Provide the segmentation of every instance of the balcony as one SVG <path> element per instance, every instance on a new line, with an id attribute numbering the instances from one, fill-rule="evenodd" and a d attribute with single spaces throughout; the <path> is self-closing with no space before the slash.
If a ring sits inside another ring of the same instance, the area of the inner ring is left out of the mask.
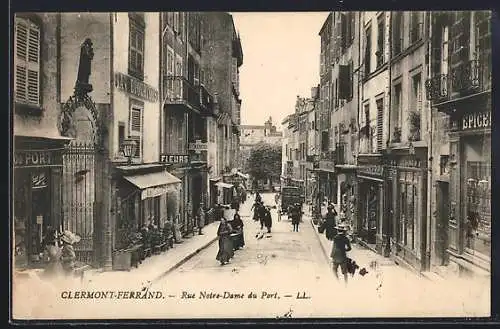
<path id="1" fill-rule="evenodd" d="M 443 74 L 437 75 L 426 81 L 425 85 L 426 87 L 427 99 L 431 100 L 434 104 L 437 104 L 456 99 L 487 91 L 491 88 L 491 67 L 488 65 L 484 65 L 480 60 L 469 60 L 471 61 L 464 62 L 458 66 L 452 69 L 449 75 Z"/>
<path id="2" fill-rule="evenodd" d="M 214 99 L 213 97 L 207 89 L 203 85 L 199 85 L 201 86 L 198 86 L 199 90 L 200 100 L 200 111 L 203 116 L 212 116 L 216 114 L 214 110 Z"/>
<path id="3" fill-rule="evenodd" d="M 480 64 L 478 60 L 471 60 L 460 65 L 453 69 L 451 73 L 452 89 L 453 92 L 457 92 L 462 94 L 467 93 L 471 93 L 479 91 L 481 87 L 481 68 Z"/>
<path id="4" fill-rule="evenodd" d="M 165 76 L 163 80 L 163 95 L 166 105 L 176 105 L 186 107 L 191 110 L 200 111 L 200 93 L 199 88 L 193 87 L 188 80 L 181 76 Z"/>
<path id="5" fill-rule="evenodd" d="M 425 84 L 427 95 L 427 99 L 428 99 L 434 102 L 439 102 L 444 101 L 448 99 L 448 74 L 439 74 L 427 80 Z"/>

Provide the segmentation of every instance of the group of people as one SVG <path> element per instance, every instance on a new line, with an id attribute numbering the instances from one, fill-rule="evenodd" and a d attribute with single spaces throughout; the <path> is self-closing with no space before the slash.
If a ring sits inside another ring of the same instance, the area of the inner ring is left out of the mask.
<path id="1" fill-rule="evenodd" d="M 60 232 L 55 229 L 56 228 L 49 227 L 42 243 L 44 249 L 43 254 L 43 258 L 46 263 L 44 273 L 46 276 L 53 277 L 63 275 L 70 276 L 74 274 L 76 255 L 73 245 L 80 241 L 80 237 L 77 235 L 67 230 Z"/>
<path id="2" fill-rule="evenodd" d="M 217 231 L 218 240 L 219 244 L 219 249 L 215 259 L 220 262 L 221 266 L 227 264 L 234 255 L 234 251 L 244 247 L 245 243 L 244 238 L 244 233 L 243 229 L 244 225 L 239 214 L 237 210 L 236 210 L 232 220 L 228 221 L 223 215 Z"/>
<path id="3" fill-rule="evenodd" d="M 262 231 L 265 225 L 268 233 L 271 233 L 272 224 L 271 207 L 263 204 L 262 198 L 258 192 L 256 192 L 254 205 L 253 203 L 251 210 L 253 210 L 253 217 L 254 221 L 260 221 L 260 228 Z"/>

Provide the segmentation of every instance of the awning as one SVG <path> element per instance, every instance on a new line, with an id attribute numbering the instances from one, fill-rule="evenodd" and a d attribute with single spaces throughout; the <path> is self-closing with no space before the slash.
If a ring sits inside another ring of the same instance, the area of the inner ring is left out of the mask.
<path id="1" fill-rule="evenodd" d="M 233 188 L 233 185 L 231 184 L 226 183 L 222 182 L 219 182 L 214 185 L 224 188 L 231 189 Z"/>
<path id="2" fill-rule="evenodd" d="M 245 179 L 249 179 L 249 175 L 248 174 L 244 174 L 238 171 L 237 174 L 238 175 L 243 178 Z"/>
<path id="3" fill-rule="evenodd" d="M 165 171 L 160 172 L 150 173 L 147 174 L 130 176 L 125 176 L 124 178 L 131 183 L 141 190 L 141 199 L 145 199 L 161 195 L 173 191 L 172 187 L 176 185 L 181 183 L 181 180 L 173 175 Z"/>

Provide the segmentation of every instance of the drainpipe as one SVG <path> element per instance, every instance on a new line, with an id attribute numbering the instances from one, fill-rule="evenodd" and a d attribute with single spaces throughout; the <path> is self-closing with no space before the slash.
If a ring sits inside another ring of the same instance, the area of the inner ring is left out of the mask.
<path id="1" fill-rule="evenodd" d="M 384 227 L 383 230 L 383 243 L 385 246 L 383 252 L 385 257 L 389 257 L 391 252 L 390 241 L 392 234 L 390 229 L 393 224 L 393 220 L 394 220 L 392 208 L 391 206 L 392 200 L 388 200 L 387 195 L 390 193 L 387 193 L 387 189 L 392 189 L 392 186 L 386 183 L 390 180 L 386 179 L 385 183 L 384 198 L 384 213 L 387 218 L 383 221 L 385 225 L 385 237 L 384 234 Z M 389 22 L 388 35 L 389 39 L 388 52 L 388 90 L 388 103 L 387 105 L 388 111 L 387 115 L 388 119 L 388 125 L 386 149 L 386 156 L 388 147 L 389 149 L 390 131 L 390 116 L 392 88 L 392 23 L 392 19 L 393 15 L 391 10 L 389 13 Z M 385 165 L 384 175 L 388 175 L 388 166 L 386 162 Z M 388 219 L 392 219 L 391 221 Z"/>
<path id="2" fill-rule="evenodd" d="M 431 236 L 433 223 L 432 210 L 432 203 L 433 171 L 433 146 L 432 142 L 433 126 L 433 120 L 431 101 L 427 99 L 427 103 L 429 111 L 428 114 L 427 127 L 429 132 L 427 136 L 428 152 L 428 166 L 427 189 L 427 204 L 426 208 L 427 212 L 426 239 L 426 262 L 424 266 L 425 269 L 430 269 L 431 249 L 431 245 L 432 241 Z M 432 13 L 428 12 L 426 16 L 426 22 L 429 33 L 426 44 L 427 46 L 427 77 L 430 78 L 432 73 L 431 67 L 432 51 L 431 43 L 432 37 Z"/>

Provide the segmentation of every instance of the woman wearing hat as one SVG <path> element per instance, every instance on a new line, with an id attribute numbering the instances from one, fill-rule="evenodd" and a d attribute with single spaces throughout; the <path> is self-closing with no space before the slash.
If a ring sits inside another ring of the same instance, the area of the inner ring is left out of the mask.
<path id="1" fill-rule="evenodd" d="M 66 230 L 63 233 L 60 239 L 62 243 L 61 258 L 61 262 L 64 272 L 68 275 L 72 275 L 75 266 L 76 254 L 74 249 L 73 244 L 80 241 L 80 236 L 76 235 L 71 232 Z"/>
<path id="2" fill-rule="evenodd" d="M 341 225 L 336 226 L 337 233 L 333 239 L 333 244 L 331 254 L 333 265 L 333 269 L 335 277 L 339 280 L 338 271 L 339 266 L 344 276 L 344 280 L 347 285 L 348 278 L 347 257 L 346 253 L 352 249 L 349 240 L 346 236 L 346 232 L 347 228 L 343 224 L 339 224 Z"/>

